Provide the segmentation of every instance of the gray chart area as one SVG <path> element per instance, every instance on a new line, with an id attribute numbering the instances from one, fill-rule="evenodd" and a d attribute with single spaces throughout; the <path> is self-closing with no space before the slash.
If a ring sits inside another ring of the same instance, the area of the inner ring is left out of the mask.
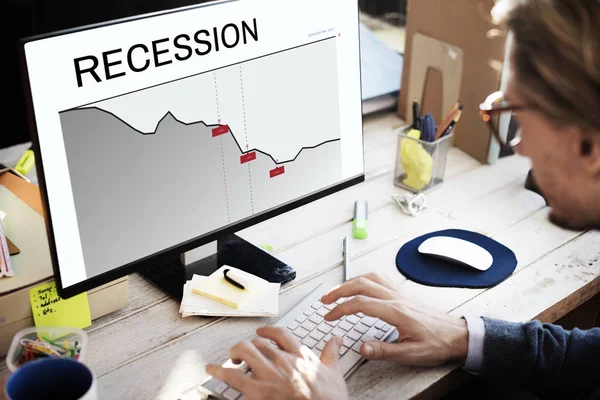
<path id="1" fill-rule="evenodd" d="M 111 113 L 95 107 L 74 109 L 60 113 L 74 199 L 87 274 L 89 278 L 212 231 L 339 182 L 342 178 L 340 140 L 335 140 L 301 152 L 294 161 L 284 164 L 285 173 L 271 179 L 269 172 L 277 166 L 269 156 L 256 151 L 256 159 L 244 164 L 240 162 L 241 151 L 231 131 L 216 137 L 212 137 L 212 129 L 218 125 L 206 125 L 203 121 L 185 124 L 175 119 L 171 113 L 167 113 L 152 133 L 141 133 Z M 307 143 L 306 146 L 315 146 L 319 143 Z"/>

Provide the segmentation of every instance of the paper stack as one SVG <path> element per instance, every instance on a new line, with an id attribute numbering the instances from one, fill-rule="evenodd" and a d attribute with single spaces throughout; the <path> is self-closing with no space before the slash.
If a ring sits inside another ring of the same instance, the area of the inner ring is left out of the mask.
<path id="1" fill-rule="evenodd" d="M 209 276 L 194 275 L 191 280 L 187 281 L 183 289 L 183 296 L 179 312 L 185 317 L 197 315 L 204 316 L 236 316 L 243 317 L 278 316 L 278 297 L 281 283 L 273 283 L 238 269 L 228 266 L 224 266 Z M 230 269 L 242 275 L 249 284 L 246 289 L 239 289 L 226 280 L 223 273 L 224 269 Z"/>

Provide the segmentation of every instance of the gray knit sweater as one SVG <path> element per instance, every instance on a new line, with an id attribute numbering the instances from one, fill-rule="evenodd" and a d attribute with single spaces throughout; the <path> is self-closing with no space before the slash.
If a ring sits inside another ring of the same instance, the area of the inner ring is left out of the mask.
<path id="1" fill-rule="evenodd" d="M 493 381 L 521 388 L 544 398 L 578 399 L 587 398 L 600 387 L 600 328 L 585 330 L 576 329 L 569 331 L 553 324 L 542 324 L 538 321 L 523 323 L 512 323 L 483 317 L 485 328 L 483 364 L 481 376 Z"/>

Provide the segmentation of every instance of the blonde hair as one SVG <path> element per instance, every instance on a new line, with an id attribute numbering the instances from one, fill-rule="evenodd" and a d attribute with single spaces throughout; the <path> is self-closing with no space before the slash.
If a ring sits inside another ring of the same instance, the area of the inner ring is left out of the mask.
<path id="1" fill-rule="evenodd" d="M 600 0 L 498 0 L 492 11 L 492 16 L 496 22 L 504 25 L 513 35 L 511 65 L 518 86 L 517 90 L 527 104 L 558 124 L 578 126 L 582 131 L 600 135 Z"/>

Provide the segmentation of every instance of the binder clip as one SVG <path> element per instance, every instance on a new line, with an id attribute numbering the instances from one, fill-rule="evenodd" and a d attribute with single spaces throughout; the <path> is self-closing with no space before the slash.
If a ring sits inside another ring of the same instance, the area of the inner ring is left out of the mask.
<path id="1" fill-rule="evenodd" d="M 405 195 L 392 195 L 392 198 L 398 205 L 403 212 L 409 215 L 416 216 L 428 207 L 427 199 L 424 193 L 418 193 L 420 194 L 412 195 L 407 194 Z"/>

